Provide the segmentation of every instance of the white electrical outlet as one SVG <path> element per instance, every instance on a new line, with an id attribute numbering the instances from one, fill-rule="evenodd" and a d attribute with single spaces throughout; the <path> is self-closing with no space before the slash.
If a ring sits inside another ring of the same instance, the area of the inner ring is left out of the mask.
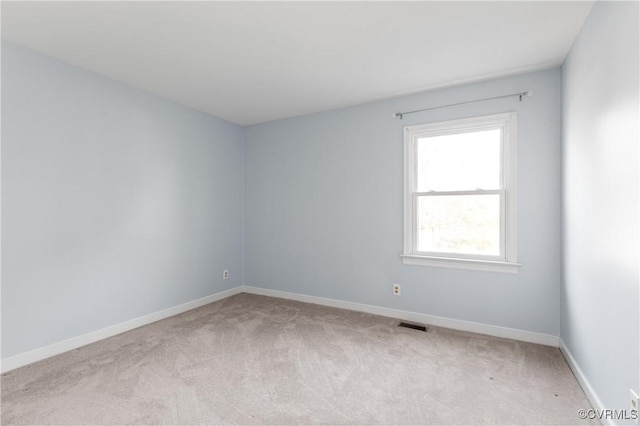
<path id="1" fill-rule="evenodd" d="M 401 294 L 400 291 L 400 284 L 394 283 L 393 286 L 393 295 L 398 296 Z"/>
<path id="2" fill-rule="evenodd" d="M 229 270 L 225 270 L 227 269 L 223 270 L 223 279 L 225 280 L 229 278 Z"/>

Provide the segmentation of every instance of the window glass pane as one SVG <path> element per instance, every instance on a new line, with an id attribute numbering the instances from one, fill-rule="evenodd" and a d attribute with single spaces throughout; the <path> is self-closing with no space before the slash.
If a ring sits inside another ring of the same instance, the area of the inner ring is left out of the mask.
<path id="1" fill-rule="evenodd" d="M 416 156 L 417 192 L 487 189 L 500 189 L 500 149 L 501 129 L 496 129 L 429 137 L 419 137 L 416 142 Z"/>
<path id="2" fill-rule="evenodd" d="M 498 256 L 500 255 L 500 194 L 489 194 L 487 195 L 438 195 L 418 197 L 417 202 L 418 229 L 417 250 L 421 252 L 435 252 Z"/>

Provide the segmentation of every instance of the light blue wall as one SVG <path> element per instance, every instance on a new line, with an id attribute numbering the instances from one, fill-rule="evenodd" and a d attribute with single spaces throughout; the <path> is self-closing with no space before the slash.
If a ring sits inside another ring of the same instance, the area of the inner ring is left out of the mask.
<path id="1" fill-rule="evenodd" d="M 4 358 L 241 285 L 243 281 L 242 224 L 243 149 L 242 128 L 11 44 L 2 43 L 2 354 Z M 231 279 L 222 282 L 222 268 L 230 269 Z"/>
<path id="2" fill-rule="evenodd" d="M 570 52 L 563 68 L 564 232 L 565 271 L 562 292 L 561 337 L 606 408 L 619 410 L 630 409 L 629 388 L 640 389 L 639 237 L 639 148 L 640 134 L 638 126 L 639 106 L 639 2 L 597 2 Z"/>
<path id="3" fill-rule="evenodd" d="M 368 304 L 554 335 L 559 333 L 559 294 L 561 274 L 561 183 L 561 76 L 559 68 L 546 71 L 402 97 L 390 100 L 247 127 L 245 138 L 245 284 L 265 288 Z M 523 265 L 518 275 L 402 265 L 402 126 L 508 111 L 518 111 L 518 258 Z M 520 102 L 515 98 L 482 102 L 406 116 L 403 121 L 391 117 L 396 112 L 523 91 L 532 90 L 535 95 Z M 402 284 L 402 296 L 393 297 L 391 289 L 394 282 Z"/>

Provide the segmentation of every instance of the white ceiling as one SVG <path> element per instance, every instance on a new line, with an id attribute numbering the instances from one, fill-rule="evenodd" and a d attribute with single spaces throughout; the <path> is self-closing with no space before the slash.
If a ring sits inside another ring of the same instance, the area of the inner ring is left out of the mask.
<path id="1" fill-rule="evenodd" d="M 2 38 L 241 125 L 257 123 L 367 102 L 422 90 L 552 67 L 561 64 L 594 2 L 558 1 L 526 2 L 12 2 L 2 1 Z"/>

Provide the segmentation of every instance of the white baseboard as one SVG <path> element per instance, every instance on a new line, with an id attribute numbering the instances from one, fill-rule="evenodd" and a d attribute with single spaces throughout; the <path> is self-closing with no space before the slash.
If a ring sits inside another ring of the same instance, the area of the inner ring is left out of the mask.
<path id="1" fill-rule="evenodd" d="M 594 409 L 603 411 L 605 408 L 597 394 L 587 378 L 584 374 L 570 351 L 561 338 L 559 338 L 559 345 L 561 351 L 578 382 L 588 399 Z M 599 421 L 604 425 L 615 425 L 612 419 L 607 419 L 603 418 Z M 589 407 L 585 407 L 586 410 Z"/>
<path id="2" fill-rule="evenodd" d="M 300 294 L 267 289 L 244 285 L 172 307 L 95 331 L 58 342 L 4 359 L 0 363 L 0 371 L 5 372 L 54 356 L 95 342 L 202 306 L 243 292 L 286 299 L 356 311 L 459 330 L 557 347 L 559 346 L 558 337 L 545 334 L 435 316 L 401 310 Z M 594 403 L 584 385 L 582 385 L 594 406 L 601 406 Z M 568 354 L 567 359 L 575 373 L 574 364 L 568 360 L 573 358 Z M 576 372 L 579 382 L 582 386 L 581 376 Z M 568 350 L 563 349 L 563 353 L 569 354 Z"/>
<path id="3" fill-rule="evenodd" d="M 440 327 L 488 335 L 549 346 L 558 347 L 559 343 L 557 336 L 527 331 L 448 318 L 376 306 L 300 294 L 261 288 L 244 285 L 242 292 L 286 299 L 362 312 L 409 321 L 427 324 Z"/>
<path id="4" fill-rule="evenodd" d="M 221 300 L 242 292 L 242 285 L 234 288 L 175 306 L 111 326 L 68 339 L 7 358 L 2 360 L 0 364 L 0 372 L 5 372 L 42 360 L 116 335 L 190 310 L 197 308 L 216 301 Z"/>

